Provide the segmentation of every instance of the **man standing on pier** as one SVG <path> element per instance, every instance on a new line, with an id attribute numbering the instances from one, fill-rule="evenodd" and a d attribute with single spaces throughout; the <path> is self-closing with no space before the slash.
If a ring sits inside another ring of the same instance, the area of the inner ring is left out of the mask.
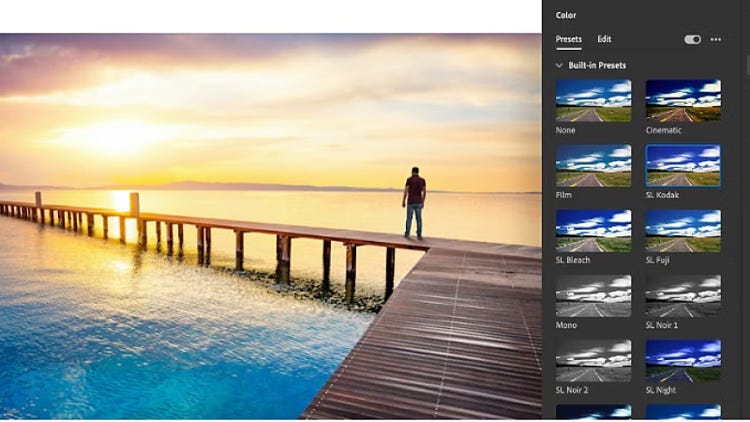
<path id="1" fill-rule="evenodd" d="M 417 229 L 417 238 L 422 241 L 422 218 L 421 214 L 426 196 L 426 181 L 419 176 L 419 167 L 412 167 L 412 176 L 406 180 L 406 184 L 402 201 L 402 207 L 406 207 L 407 211 L 405 232 L 404 235 L 407 239 L 410 235 L 412 218 L 416 213 Z"/>

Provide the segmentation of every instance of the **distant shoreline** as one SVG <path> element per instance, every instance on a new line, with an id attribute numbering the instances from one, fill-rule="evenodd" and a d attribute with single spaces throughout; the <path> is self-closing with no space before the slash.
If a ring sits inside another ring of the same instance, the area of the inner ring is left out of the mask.
<path id="1" fill-rule="evenodd" d="M 92 190 L 121 190 L 144 191 L 282 191 L 325 192 L 370 192 L 399 193 L 404 190 L 397 188 L 363 188 L 343 186 L 322 186 L 300 185 L 267 184 L 247 183 L 221 183 L 199 182 L 177 182 L 168 184 L 156 185 L 119 185 L 88 187 L 50 186 L 18 185 L 11 185 L 0 183 L 0 191 L 37 190 L 77 190 L 81 191 Z M 520 195 L 527 194 L 541 194 L 541 192 L 468 192 L 441 190 L 431 190 L 430 193 L 486 194 L 516 194 Z"/>

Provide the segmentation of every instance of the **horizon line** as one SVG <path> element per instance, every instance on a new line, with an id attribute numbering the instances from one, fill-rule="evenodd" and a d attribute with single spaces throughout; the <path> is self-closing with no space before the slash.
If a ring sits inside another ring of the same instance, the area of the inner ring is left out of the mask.
<path id="1" fill-rule="evenodd" d="M 402 192 L 403 188 L 391 187 L 367 187 L 322 185 L 306 185 L 254 182 L 213 182 L 184 180 L 173 182 L 154 184 L 117 184 L 97 186 L 86 186 L 82 187 L 59 185 L 9 184 L 0 181 L 0 190 L 13 189 L 87 190 L 173 190 L 177 191 L 198 190 L 260 190 L 271 191 L 278 190 L 301 191 L 350 191 L 371 192 L 375 191 L 388 192 Z M 541 191 L 461 191 L 436 189 L 427 191 L 431 193 L 453 193 L 476 194 L 541 194 Z"/>

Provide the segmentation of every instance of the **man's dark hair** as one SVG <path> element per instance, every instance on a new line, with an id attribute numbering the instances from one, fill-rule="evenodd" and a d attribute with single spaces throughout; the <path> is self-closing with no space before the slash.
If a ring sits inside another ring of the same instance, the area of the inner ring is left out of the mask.
<path id="1" fill-rule="evenodd" d="M 419 172 L 419 168 L 417 167 L 413 167 L 412 169 L 412 173 L 414 174 L 418 174 Z"/>

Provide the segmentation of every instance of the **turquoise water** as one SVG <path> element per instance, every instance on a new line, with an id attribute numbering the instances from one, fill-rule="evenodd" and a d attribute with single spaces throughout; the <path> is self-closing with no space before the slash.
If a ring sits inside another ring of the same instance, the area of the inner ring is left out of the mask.
<path id="1" fill-rule="evenodd" d="M 142 253 L 131 245 L 123 245 L 0 216 L 0 418 L 88 418 L 169 419 L 297 418 L 368 326 L 372 316 L 335 309 L 313 301 L 301 301 L 272 293 L 249 282 L 214 270 L 176 262 L 163 255 Z"/>

